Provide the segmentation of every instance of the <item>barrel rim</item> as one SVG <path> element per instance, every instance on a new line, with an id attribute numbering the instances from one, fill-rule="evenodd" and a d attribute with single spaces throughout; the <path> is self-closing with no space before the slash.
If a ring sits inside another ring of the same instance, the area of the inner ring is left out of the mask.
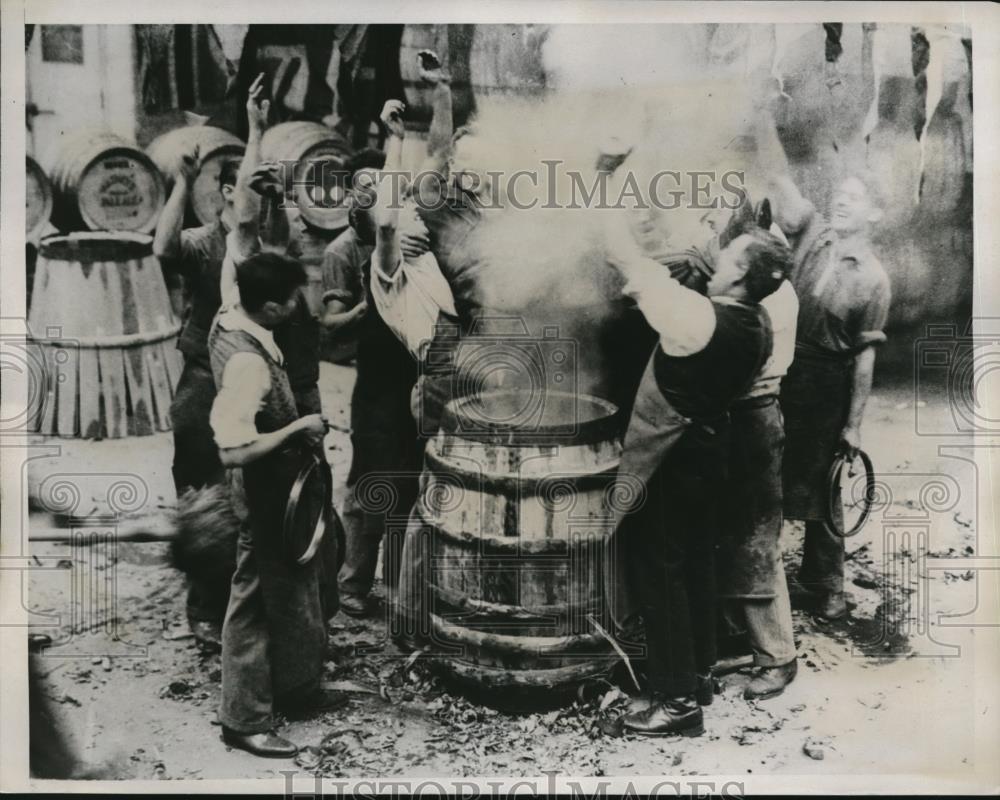
<path id="1" fill-rule="evenodd" d="M 79 171 L 77 179 L 77 185 L 83 181 L 84 177 L 91 169 L 98 160 L 117 153 L 128 156 L 145 163 L 153 177 L 153 181 L 156 187 L 157 196 L 152 204 L 155 209 L 148 222 L 139 228 L 123 232 L 146 233 L 155 228 L 159 215 L 166 200 L 166 188 L 162 173 L 153 160 L 139 147 L 124 143 L 105 149 L 101 149 L 90 158 Z M 85 208 L 81 195 L 77 192 L 74 204 L 82 221 L 94 232 L 103 232 L 104 230 L 98 222 L 92 218 Z"/>
<path id="2" fill-rule="evenodd" d="M 153 237 L 147 234 L 131 231 L 80 231 L 46 237 L 39 242 L 38 257 L 47 259 L 88 263 L 107 261 L 122 261 L 146 258 L 153 255 Z M 93 249 L 90 258 L 81 258 L 81 249 Z"/>
<path id="3" fill-rule="evenodd" d="M 613 654 L 584 662 L 546 669 L 512 670 L 435 655 L 429 656 L 429 662 L 459 681 L 473 686 L 500 689 L 527 689 L 550 690 L 558 688 L 568 689 L 587 680 L 611 673 L 620 657 Z"/>
<path id="4" fill-rule="evenodd" d="M 612 647 L 600 633 L 571 634 L 560 636 L 522 636 L 500 633 L 486 632 L 462 626 L 432 612 L 430 616 L 431 625 L 435 632 L 448 643 L 473 646 L 489 650 L 514 653 L 521 652 L 538 657 L 552 656 L 559 657 L 572 657 L 579 655 L 573 651 L 577 647 L 606 647 L 608 652 L 612 652 Z"/>
<path id="5" fill-rule="evenodd" d="M 432 473 L 441 473 L 454 478 L 464 489 L 478 491 L 484 488 L 492 489 L 505 495 L 538 496 L 544 489 L 564 482 L 572 484 L 576 489 L 601 489 L 613 484 L 619 468 L 619 459 L 603 467 L 577 473 L 553 473 L 539 476 L 510 473 L 492 473 L 470 470 L 449 462 L 433 448 L 427 447 L 424 454 L 426 470 Z"/>
<path id="6" fill-rule="evenodd" d="M 582 612 L 595 614 L 600 610 L 591 608 L 589 604 L 582 604 L 569 602 L 560 605 L 540 606 L 527 606 L 487 601 L 447 589 L 432 579 L 429 584 L 429 588 L 435 600 L 447 606 L 476 616 L 504 620 L 512 623 L 527 624 L 553 623 L 570 616 L 577 615 Z"/>
<path id="7" fill-rule="evenodd" d="M 479 402 L 485 397 L 523 396 L 523 392 L 518 390 L 492 390 L 458 396 L 446 403 L 441 416 L 440 429 L 447 435 L 488 444 L 516 446 L 521 445 L 583 445 L 615 440 L 620 436 L 619 408 L 612 402 L 594 395 L 556 390 L 546 390 L 543 398 L 568 398 L 575 402 L 585 402 L 602 409 L 607 413 L 584 421 L 577 420 L 564 424 L 523 428 L 500 421 L 485 420 L 461 414 L 462 407 L 475 402 Z"/>

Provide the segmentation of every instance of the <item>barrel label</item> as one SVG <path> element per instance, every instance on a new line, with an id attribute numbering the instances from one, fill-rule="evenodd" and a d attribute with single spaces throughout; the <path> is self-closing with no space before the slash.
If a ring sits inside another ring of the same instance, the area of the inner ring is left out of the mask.
<path id="1" fill-rule="evenodd" d="M 156 174 L 142 161 L 126 156 L 116 156 L 100 160 L 82 176 L 78 190 L 81 211 L 88 224 L 99 229 L 134 231 L 146 231 L 152 227 L 162 198 Z"/>

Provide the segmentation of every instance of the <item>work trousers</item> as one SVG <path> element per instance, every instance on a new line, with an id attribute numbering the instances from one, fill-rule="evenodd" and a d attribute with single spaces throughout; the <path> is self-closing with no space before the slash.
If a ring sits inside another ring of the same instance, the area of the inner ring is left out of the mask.
<path id="1" fill-rule="evenodd" d="M 805 523 L 805 532 L 802 561 L 798 576 L 799 583 L 806 589 L 820 595 L 825 595 L 843 591 L 844 585 L 845 553 L 845 539 L 830 531 L 822 521 L 808 520 Z M 834 505 L 834 510 L 838 524 L 843 527 L 843 515 L 842 508 L 839 503 Z"/>
<path id="2" fill-rule="evenodd" d="M 396 585 L 408 516 L 416 498 L 422 458 L 422 442 L 418 441 L 416 425 L 410 410 L 411 385 L 407 380 L 372 379 L 370 370 L 359 370 L 352 398 L 352 458 L 342 516 L 346 542 L 344 563 L 339 574 L 339 586 L 341 594 L 366 597 L 374 584 L 380 542 L 384 541 L 383 580 L 388 589 Z"/>
<path id="3" fill-rule="evenodd" d="M 273 707 L 306 698 L 320 687 L 327 639 L 325 620 L 336 611 L 335 596 L 327 587 L 333 576 L 329 571 L 336 561 L 334 538 L 325 537 L 317 555 L 305 566 L 293 563 L 281 539 L 282 517 L 291 479 L 299 469 L 294 454 L 279 453 L 249 475 L 245 467 L 243 476 L 248 514 L 241 528 L 237 544 L 237 562 L 222 634 L 222 694 L 219 715 L 220 722 L 229 729 L 246 734 L 268 731 L 273 725 Z M 311 490 L 301 502 L 318 503 L 323 500 Z"/>
<path id="4" fill-rule="evenodd" d="M 731 410 L 728 488 L 725 513 L 726 527 L 720 550 L 722 556 L 721 593 L 728 596 L 727 610 L 734 618 L 745 622 L 756 665 L 764 667 L 780 666 L 796 659 L 791 611 L 779 544 L 782 521 L 782 476 L 783 424 L 776 397 L 759 397 L 737 403 Z"/>
<path id="5" fill-rule="evenodd" d="M 637 578 L 646 640 L 646 672 L 650 690 L 666 696 L 686 696 L 695 692 L 698 674 L 706 674 L 716 661 L 717 586 L 714 553 L 717 525 L 718 489 L 725 475 L 726 438 L 728 433 L 724 420 L 709 425 L 691 424 L 668 454 L 649 482 L 646 504 L 628 524 L 638 524 L 632 574 Z"/>
<path id="6" fill-rule="evenodd" d="M 770 598 L 741 598 L 727 601 L 741 611 L 747 625 L 747 633 L 754 656 L 754 665 L 762 667 L 772 667 L 784 665 L 794 661 L 797 656 L 794 643 L 790 602 L 784 571 L 779 568 L 774 575 L 774 596 Z"/>

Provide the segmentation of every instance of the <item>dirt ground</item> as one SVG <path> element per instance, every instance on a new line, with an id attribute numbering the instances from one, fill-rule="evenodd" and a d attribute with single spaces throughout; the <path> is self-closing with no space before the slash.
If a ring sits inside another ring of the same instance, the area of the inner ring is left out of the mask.
<path id="1" fill-rule="evenodd" d="M 327 680 L 351 693 L 349 708 L 307 721 L 283 724 L 280 733 L 306 748 L 296 762 L 259 759 L 224 746 L 214 719 L 220 686 L 219 656 L 201 653 L 185 626 L 183 578 L 168 564 L 166 544 L 125 544 L 112 555 L 55 544 L 34 545 L 35 569 L 24 604 L 36 615 L 37 629 L 57 640 L 44 659 L 48 691 L 85 759 L 116 779 L 277 777 L 290 768 L 332 776 L 534 776 L 553 769 L 564 775 L 605 776 L 776 773 L 781 775 L 956 773 L 972 768 L 974 699 L 970 633 L 938 615 L 969 613 L 976 605 L 976 578 L 961 560 L 977 552 L 975 470 L 968 447 L 943 456 L 938 446 L 963 440 L 916 436 L 915 413 L 943 424 L 950 413 L 943 393 L 916 409 L 910 385 L 876 387 L 867 415 L 863 443 L 880 473 L 882 500 L 863 532 L 848 540 L 848 581 L 853 607 L 847 622 L 822 625 L 800 611 L 794 615 L 800 675 L 783 695 L 754 705 L 742 699 L 747 669 L 723 676 L 714 704 L 706 710 L 706 735 L 695 739 L 645 739 L 618 735 L 611 721 L 629 704 L 616 686 L 595 687 L 566 707 L 515 716 L 474 704 L 443 684 L 421 662 L 402 655 L 387 641 L 381 617 L 358 622 L 341 614 L 331 621 Z M 52 493 L 59 479 L 81 486 L 77 515 L 103 512 L 109 473 L 142 477 L 143 488 L 125 502 L 134 513 L 153 513 L 173 505 L 170 434 L 120 441 L 39 440 L 29 472 L 32 494 Z M 330 421 L 346 429 L 353 369 L 324 363 L 320 382 Z M 346 434 L 334 431 L 327 442 L 338 485 L 342 485 L 351 452 Z M 114 599 L 111 624 L 89 611 L 102 591 Z M 788 569 L 796 562 L 802 532 L 786 523 Z M 922 554 L 955 559 L 955 568 L 930 570 Z M 35 530 L 59 523 L 54 517 L 35 511 L 30 521 Z"/>

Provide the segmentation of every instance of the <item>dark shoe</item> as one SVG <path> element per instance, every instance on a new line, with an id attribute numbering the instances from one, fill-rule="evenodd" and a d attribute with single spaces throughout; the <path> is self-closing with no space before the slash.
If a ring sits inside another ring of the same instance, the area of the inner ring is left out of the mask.
<path id="1" fill-rule="evenodd" d="M 703 706 L 707 706 L 712 704 L 716 690 L 716 682 L 711 672 L 697 676 L 698 683 L 695 694 L 698 705 Z"/>
<path id="2" fill-rule="evenodd" d="M 270 733 L 242 734 L 223 727 L 222 740 L 229 746 L 246 751 L 256 756 L 270 758 L 292 758 L 298 751 L 298 747 L 289 741 L 281 737 Z"/>
<path id="3" fill-rule="evenodd" d="M 368 615 L 368 603 L 367 598 L 361 596 L 349 594 L 341 594 L 340 599 L 340 610 L 350 617 L 357 618 L 362 618 Z"/>
<path id="4" fill-rule="evenodd" d="M 188 622 L 197 643 L 205 649 L 214 652 L 219 652 L 222 648 L 222 627 L 220 623 L 212 621 L 202 620 L 197 620 Z"/>
<path id="5" fill-rule="evenodd" d="M 694 695 L 688 697 L 655 699 L 648 708 L 625 715 L 623 719 L 623 726 L 625 730 L 649 736 L 662 736 L 677 735 L 691 737 L 701 736 L 704 732 L 703 713 Z"/>
<path id="6" fill-rule="evenodd" d="M 787 664 L 773 667 L 761 667 L 749 682 L 744 691 L 744 698 L 748 700 L 758 700 L 776 696 L 782 693 L 787 685 L 792 682 L 797 673 L 797 660 L 793 660 Z"/>
<path id="7" fill-rule="evenodd" d="M 797 610 L 809 611 L 814 610 L 819 596 L 800 582 L 797 578 L 790 576 L 786 576 L 789 598 L 792 609 Z"/>
<path id="8" fill-rule="evenodd" d="M 304 698 L 297 698 L 293 701 L 286 701 L 282 703 L 275 702 L 275 708 L 282 713 L 290 720 L 298 720 L 310 718 L 319 714 L 336 710 L 344 707 L 349 701 L 348 695 L 343 692 L 319 689 Z"/>
<path id="9" fill-rule="evenodd" d="M 818 605 L 816 613 L 819 618 L 826 620 L 835 620 L 843 618 L 847 613 L 847 606 L 845 592 L 831 592 L 822 599 Z"/>

